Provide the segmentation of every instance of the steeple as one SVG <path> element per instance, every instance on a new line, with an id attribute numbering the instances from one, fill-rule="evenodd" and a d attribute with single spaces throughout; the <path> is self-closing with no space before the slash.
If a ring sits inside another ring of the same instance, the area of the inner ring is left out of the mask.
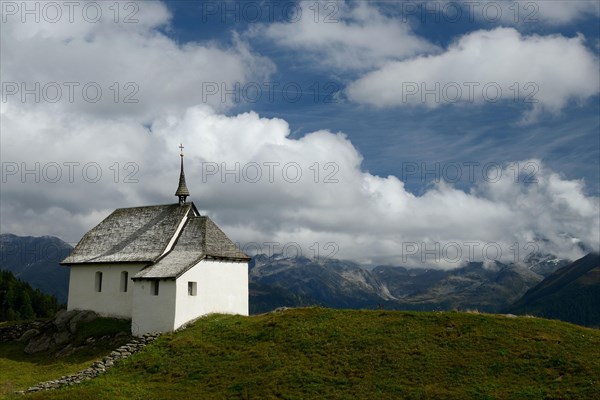
<path id="1" fill-rule="evenodd" d="M 181 143 L 179 147 L 180 149 L 181 165 L 180 169 L 180 173 L 179 184 L 175 196 L 179 196 L 179 204 L 182 205 L 186 203 L 186 199 L 190 194 L 186 184 L 184 172 L 183 161 L 183 147 Z"/>

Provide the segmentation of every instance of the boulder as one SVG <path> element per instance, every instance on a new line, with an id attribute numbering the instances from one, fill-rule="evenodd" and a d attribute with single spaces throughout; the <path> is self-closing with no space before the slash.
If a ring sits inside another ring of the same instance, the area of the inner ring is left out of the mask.
<path id="1" fill-rule="evenodd" d="M 40 332 L 39 330 L 34 328 L 35 329 L 30 329 L 24 332 L 18 340 L 22 342 L 27 341 L 35 336 L 37 336 Z"/>
<path id="2" fill-rule="evenodd" d="M 72 344 L 70 344 L 68 345 L 59 351 L 54 355 L 57 357 L 65 357 L 74 353 L 76 349 Z"/>
<path id="3" fill-rule="evenodd" d="M 58 345 L 68 342 L 71 337 L 71 333 L 69 331 L 65 330 L 65 331 L 56 332 L 53 336 L 54 342 Z"/>
<path id="4" fill-rule="evenodd" d="M 73 334 L 76 330 L 78 322 L 85 323 L 90 322 L 98 318 L 100 316 L 96 312 L 89 310 L 85 310 L 79 312 L 70 319 L 69 324 L 69 329 Z"/>
<path id="5" fill-rule="evenodd" d="M 32 338 L 26 347 L 25 346 L 24 352 L 28 354 L 32 354 L 48 350 L 52 344 L 52 338 L 45 334 L 43 334 Z"/>
<path id="6" fill-rule="evenodd" d="M 66 329 L 67 325 L 72 318 L 77 314 L 81 312 L 82 311 L 76 310 L 67 311 L 65 310 L 62 310 L 58 311 L 54 318 L 52 322 L 56 326 L 58 330 L 62 330 Z"/>

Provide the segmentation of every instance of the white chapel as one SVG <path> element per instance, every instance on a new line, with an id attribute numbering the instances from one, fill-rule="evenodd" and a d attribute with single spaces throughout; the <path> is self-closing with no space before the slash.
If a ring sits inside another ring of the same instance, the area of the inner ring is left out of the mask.
<path id="1" fill-rule="evenodd" d="M 132 319 L 132 334 L 139 335 L 150 332 L 163 332 L 175 330 L 188 322 L 208 313 L 224 313 L 249 315 L 248 270 L 249 257 L 238 248 L 209 217 L 200 215 L 194 203 L 186 201 L 189 191 L 186 185 L 183 164 L 182 151 L 179 184 L 175 194 L 179 199 L 179 203 L 171 204 L 117 209 L 83 236 L 72 252 L 61 264 L 71 267 L 68 298 L 68 310 L 92 310 L 104 316 Z"/>

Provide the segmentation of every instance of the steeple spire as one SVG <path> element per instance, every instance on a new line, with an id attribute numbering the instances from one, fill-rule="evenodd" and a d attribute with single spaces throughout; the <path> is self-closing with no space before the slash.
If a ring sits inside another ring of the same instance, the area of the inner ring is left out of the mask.
<path id="1" fill-rule="evenodd" d="M 179 185 L 175 195 L 179 197 L 179 204 L 182 205 L 186 203 L 186 199 L 190 194 L 186 184 L 184 172 L 183 161 L 183 147 L 181 143 L 179 147 L 180 151 L 181 163 L 180 172 Z"/>

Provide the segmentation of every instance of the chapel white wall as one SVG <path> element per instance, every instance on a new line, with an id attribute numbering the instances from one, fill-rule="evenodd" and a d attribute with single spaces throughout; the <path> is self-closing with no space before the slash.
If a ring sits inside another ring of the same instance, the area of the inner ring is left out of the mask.
<path id="1" fill-rule="evenodd" d="M 176 305 L 174 327 L 176 329 L 187 322 L 206 314 L 213 313 L 239 314 L 247 316 L 249 312 L 248 262 L 229 262 L 202 260 L 179 277 L 176 282 Z M 197 282 L 197 296 L 188 296 L 188 282 Z"/>
<path id="2" fill-rule="evenodd" d="M 132 318 L 133 281 L 130 279 L 143 268 L 144 264 L 120 264 L 87 264 L 70 266 L 69 288 L 67 310 L 93 310 L 101 315 L 109 317 Z M 121 292 L 121 273 L 124 271 L 128 272 L 128 287 L 126 292 Z M 102 272 L 102 292 L 97 292 L 95 287 L 96 275 L 97 271 Z"/>
<path id="3" fill-rule="evenodd" d="M 174 330 L 176 291 L 176 285 L 174 280 L 159 280 L 159 295 L 154 295 L 152 291 L 152 285 L 151 280 L 136 280 L 134 286 L 132 328 L 132 334 L 140 336 L 146 333 L 155 332 L 166 332 Z"/>

